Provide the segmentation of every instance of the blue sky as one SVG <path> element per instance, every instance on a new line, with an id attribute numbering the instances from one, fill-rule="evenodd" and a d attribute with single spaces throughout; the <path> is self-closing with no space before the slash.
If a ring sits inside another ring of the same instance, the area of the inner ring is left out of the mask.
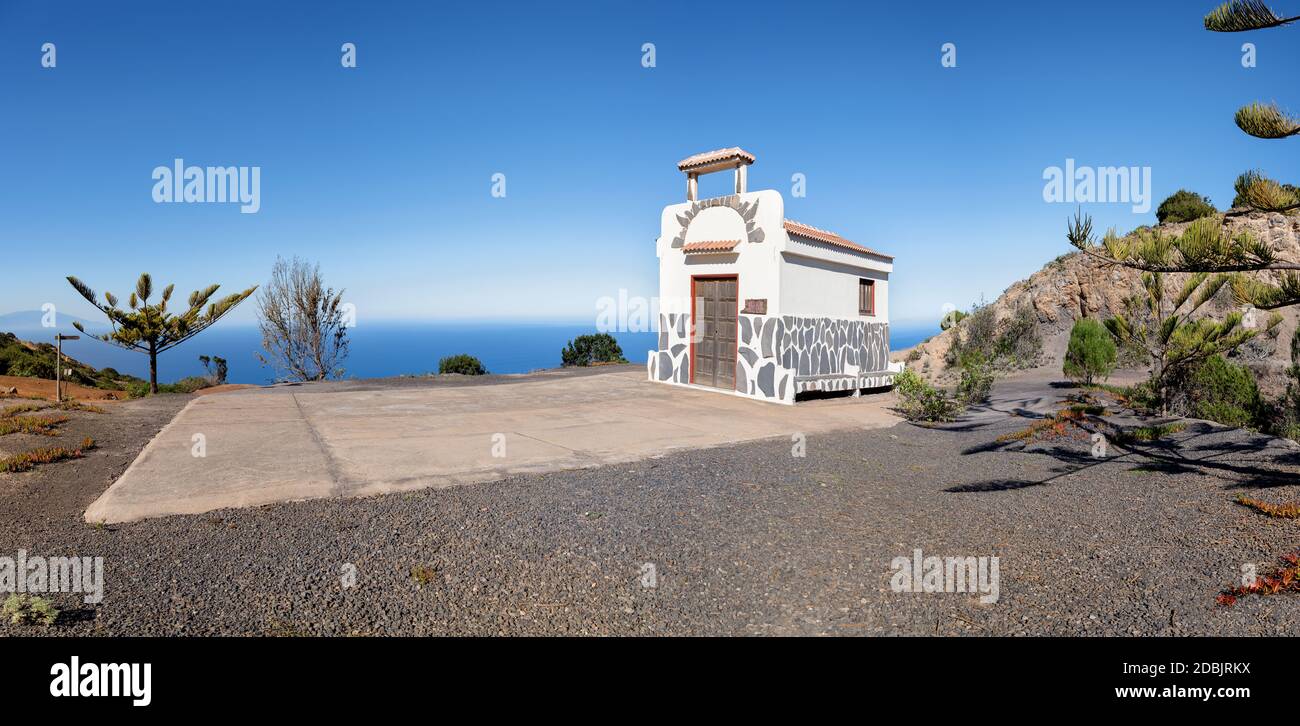
<path id="1" fill-rule="evenodd" d="M 94 317 L 62 278 L 75 273 L 100 290 L 128 291 L 141 270 L 186 292 L 214 281 L 233 291 L 265 280 L 276 254 L 314 259 L 365 319 L 593 320 L 596 300 L 624 289 L 649 297 L 658 291 L 653 243 L 662 206 L 681 200 L 684 184 L 674 162 L 694 152 L 738 144 L 757 155 L 749 186 L 787 192 L 787 215 L 897 255 L 891 298 L 894 322 L 934 321 L 945 302 L 967 308 L 1069 250 L 1062 233 L 1073 205 L 1044 203 L 1042 170 L 1074 157 L 1079 165 L 1152 167 L 1153 211 L 1139 216 L 1126 204 L 1087 204 L 1101 226 L 1129 228 L 1154 221 L 1154 205 L 1181 186 L 1228 204 L 1235 175 L 1253 166 L 1295 182 L 1300 142 L 1251 140 L 1232 125 L 1234 109 L 1256 99 L 1299 108 L 1300 27 L 1236 35 L 1205 32 L 1200 19 L 1215 2 L 1099 2 L 1018 6 L 962 2 L 898 3 L 293 3 L 68 2 L 5 0 L 0 10 L 0 314 L 54 303 L 71 314 Z M 178 157 L 192 164 L 261 166 L 261 211 L 242 215 L 235 205 L 153 203 L 151 170 Z M 358 68 L 340 67 L 342 43 L 356 43 Z M 789 198 L 791 174 L 807 176 L 807 198 Z M 39 66 L 44 42 L 57 44 L 57 68 Z M 1240 45 L 1257 45 L 1258 67 L 1242 68 Z M 506 174 L 507 198 L 491 197 L 491 175 Z M 957 45 L 957 68 L 942 68 L 940 47 Z M 656 45 L 656 68 L 641 67 L 641 45 Z M 253 320 L 247 304 L 232 319 Z"/>

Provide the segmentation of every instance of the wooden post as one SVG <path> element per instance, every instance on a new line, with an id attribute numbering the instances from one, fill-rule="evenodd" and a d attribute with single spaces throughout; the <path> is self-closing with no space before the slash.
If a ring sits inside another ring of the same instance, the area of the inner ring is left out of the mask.
<path id="1" fill-rule="evenodd" d="M 57 348 L 56 361 L 56 402 L 62 403 L 61 383 L 62 371 L 62 355 L 61 348 L 63 340 L 79 340 L 81 336 L 56 334 L 56 344 Z"/>

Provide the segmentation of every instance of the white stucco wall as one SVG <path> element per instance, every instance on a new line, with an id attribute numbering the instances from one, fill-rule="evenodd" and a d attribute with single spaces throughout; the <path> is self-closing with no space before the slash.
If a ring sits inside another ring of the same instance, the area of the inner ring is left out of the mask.
<path id="1" fill-rule="evenodd" d="M 646 359 L 649 380 L 681 384 L 689 383 L 690 356 L 689 325 L 693 276 L 737 275 L 740 314 L 734 395 L 792 404 L 796 393 L 813 390 L 846 390 L 887 385 L 890 258 L 853 251 L 785 232 L 784 200 L 774 189 L 669 205 L 663 210 L 656 250 L 660 262 L 659 345 Z M 858 284 L 862 277 L 876 281 L 874 314 L 861 316 L 858 309 Z M 680 248 L 688 243 L 739 240 L 732 252 L 684 254 Z M 766 315 L 743 315 L 745 300 L 766 299 Z"/>
<path id="2" fill-rule="evenodd" d="M 888 274 L 881 270 L 808 257 L 790 251 L 782 254 L 784 262 L 780 267 L 781 308 L 801 316 L 827 317 L 852 320 L 859 319 L 869 322 L 888 322 Z M 860 315 L 858 307 L 858 279 L 870 279 L 875 281 L 875 315 Z"/>
<path id="3" fill-rule="evenodd" d="M 734 208 L 720 206 L 701 210 L 689 223 L 685 242 L 740 239 L 734 254 L 683 254 L 674 242 L 683 227 L 678 218 L 691 208 L 690 201 L 665 207 L 661 216 L 661 231 L 656 245 L 660 263 L 660 312 L 690 313 L 691 277 L 702 275 L 738 275 L 740 306 L 748 298 L 767 298 L 769 314 L 777 314 L 780 278 L 779 250 L 783 240 L 784 203 L 780 194 L 772 189 L 741 194 L 738 201 L 750 204 L 759 203 L 754 219 L 756 227 L 763 232 L 763 242 L 749 242 L 744 220 Z"/>

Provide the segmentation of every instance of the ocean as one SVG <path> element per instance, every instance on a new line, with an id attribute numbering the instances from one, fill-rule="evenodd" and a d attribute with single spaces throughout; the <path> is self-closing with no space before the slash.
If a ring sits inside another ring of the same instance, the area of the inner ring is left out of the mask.
<path id="1" fill-rule="evenodd" d="M 593 325 L 553 324 L 419 322 L 415 323 L 372 322 L 349 329 L 350 354 L 343 364 L 346 378 L 370 378 L 437 373 L 439 358 L 464 352 L 479 358 L 490 372 L 507 374 L 559 367 L 564 346 L 575 337 L 596 332 Z M 198 355 L 225 357 L 229 364 L 228 382 L 260 384 L 272 382 L 273 372 L 259 362 L 260 334 L 256 327 L 220 323 L 158 357 L 160 383 L 172 382 L 188 376 L 205 374 Z M 82 336 L 82 340 L 64 342 L 64 353 L 95 368 L 111 367 L 128 374 L 148 378 L 147 356 Z M 657 347 L 657 332 L 613 333 L 630 363 L 644 365 L 647 352 Z M 937 326 L 930 328 L 912 326 L 891 328 L 891 348 L 906 348 L 938 332 Z M 52 341 L 52 329 L 7 329 L 25 340 Z M 77 334 L 70 326 L 65 332 Z"/>

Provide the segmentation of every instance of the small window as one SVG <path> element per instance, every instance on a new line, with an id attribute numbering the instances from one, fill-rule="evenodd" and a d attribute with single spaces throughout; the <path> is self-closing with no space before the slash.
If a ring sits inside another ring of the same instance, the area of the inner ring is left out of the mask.
<path id="1" fill-rule="evenodd" d="M 863 279 L 859 279 L 859 313 L 862 315 L 874 315 L 874 291 L 875 285 L 873 280 Z"/>

